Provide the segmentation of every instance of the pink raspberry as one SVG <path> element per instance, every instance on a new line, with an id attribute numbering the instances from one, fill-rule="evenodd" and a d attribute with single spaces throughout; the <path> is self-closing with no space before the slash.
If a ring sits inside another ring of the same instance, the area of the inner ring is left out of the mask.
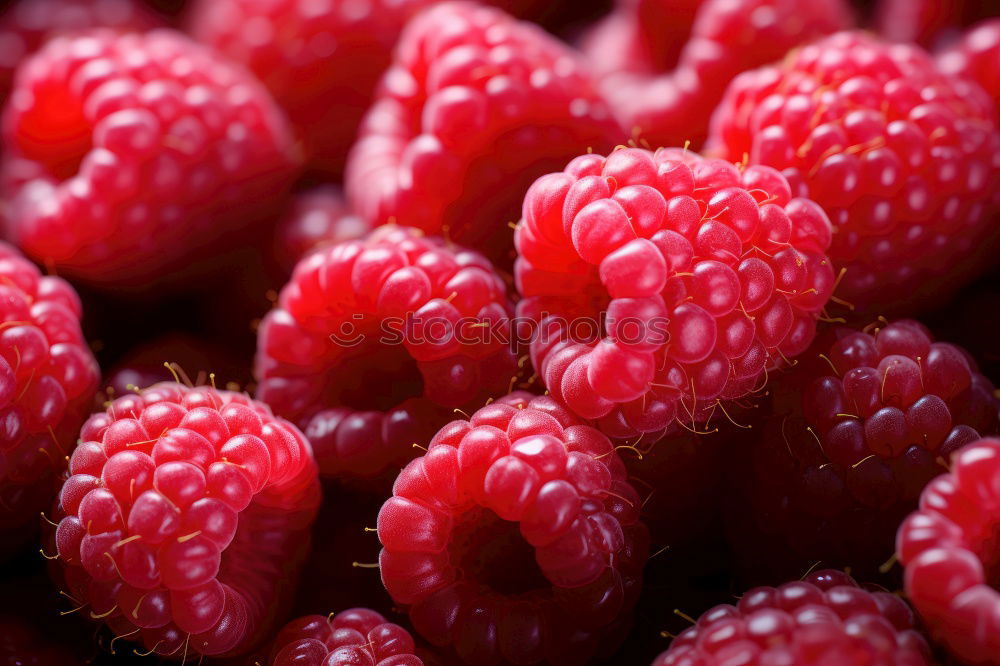
<path id="1" fill-rule="evenodd" d="M 994 18 L 977 24 L 968 30 L 959 40 L 937 54 L 937 64 L 940 70 L 949 75 L 966 77 L 979 83 L 993 98 L 994 103 L 1000 108 L 1000 18 Z"/>
<path id="2" fill-rule="evenodd" d="M 623 126 L 646 147 L 681 146 L 690 141 L 696 149 L 704 141 L 708 128 L 708 118 L 724 94 L 727 83 L 740 72 L 778 60 L 793 47 L 850 26 L 852 14 L 845 0 L 820 0 L 805 3 L 794 0 L 640 0 L 636 2 L 619 2 L 619 7 L 601 22 L 585 41 L 584 50 L 602 76 L 602 88 Z"/>
<path id="3" fill-rule="evenodd" d="M 69 597 L 89 606 L 91 617 L 104 621 L 117 636 L 131 635 L 158 655 L 236 655 L 251 649 L 282 616 L 291 594 L 320 498 L 316 467 L 307 441 L 297 429 L 245 395 L 206 387 L 187 388 L 176 383 L 163 383 L 113 401 L 105 412 L 94 414 L 83 427 L 60 498 L 64 516 L 55 532 L 59 561 Z"/>
<path id="4" fill-rule="evenodd" d="M 977 0 L 876 0 L 875 7 L 874 25 L 880 35 L 889 40 L 900 42 L 914 42 L 929 48 L 940 42 L 951 33 L 997 13 L 996 4 Z"/>
<path id="5" fill-rule="evenodd" d="M 344 201 L 339 188 L 332 186 L 320 186 L 297 195 L 277 226 L 277 237 L 275 242 L 277 259 L 284 268 L 291 270 L 300 259 L 315 248 L 361 238 L 371 227 L 359 216 L 353 213 Z"/>
<path id="6" fill-rule="evenodd" d="M 88 411 L 99 380 L 99 369 L 80 328 L 82 309 L 78 296 L 71 286 L 58 277 L 44 276 L 11 246 L 0 242 L 0 536 L 4 546 L 17 545 L 26 525 L 35 525 L 39 511 L 48 509 L 57 491 L 56 476 L 65 469 L 67 455 L 72 448 L 79 427 Z"/>
<path id="7" fill-rule="evenodd" d="M 270 666 L 358 666 L 368 664 L 372 666 L 423 666 L 423 661 L 413 654 L 415 649 L 414 641 L 407 630 L 386 620 L 380 613 L 364 608 L 352 608 L 326 617 L 318 615 L 307 615 L 291 621 L 280 632 L 274 642 L 274 650 Z"/>
<path id="8" fill-rule="evenodd" d="M 326 475 L 373 476 L 392 466 L 404 464 L 416 453 L 412 446 L 422 429 L 432 432 L 452 417 L 450 408 L 478 406 L 489 397 L 507 392 L 517 367 L 509 342 L 509 306 L 505 286 L 486 258 L 424 235 L 414 229 L 386 225 L 361 239 L 319 249 L 302 260 L 279 297 L 279 305 L 266 316 L 259 329 L 256 368 L 259 398 L 269 403 L 278 413 L 301 424 L 315 445 L 318 463 Z"/>
<path id="9" fill-rule="evenodd" d="M 211 244 L 232 246 L 275 210 L 296 171 L 295 148 L 280 111 L 256 81 L 209 50 L 174 32 L 162 30 L 140 35 L 99 31 L 83 36 L 55 38 L 22 65 L 3 119 L 4 175 L 10 196 L 16 197 L 8 220 L 11 234 L 32 258 L 83 280 L 126 288 L 139 288 L 186 267 L 194 259 L 208 255 Z"/>
<path id="10" fill-rule="evenodd" d="M 485 253 L 504 268 L 511 264 L 509 226 L 518 216 L 521 196 L 535 178 L 558 167 L 588 147 L 604 151 L 623 138 L 577 54 L 532 24 L 517 21 L 498 10 L 465 3 L 443 3 L 420 14 L 407 27 L 400 40 L 392 67 L 386 72 L 373 105 L 366 116 L 349 159 L 345 187 L 351 203 L 362 216 L 376 223 L 395 222 L 446 236 L 463 245 Z"/>
<path id="11" fill-rule="evenodd" d="M 989 438 L 970 443 L 951 459 L 951 472 L 932 481 L 921 494 L 920 508 L 903 522 L 897 536 L 897 553 L 905 568 L 905 591 L 933 636 L 945 645 L 956 663 L 983 664 L 1000 663 L 1000 563 L 998 540 L 1000 529 L 1000 440 Z"/>
<path id="12" fill-rule="evenodd" d="M 404 467 L 378 517 L 378 535 L 383 547 L 380 557 L 381 580 L 396 603 L 407 607 L 415 629 L 434 645 L 451 648 L 467 664 L 583 663 L 596 653 L 612 654 L 628 629 L 631 609 L 638 596 L 649 543 L 644 527 L 638 521 L 639 497 L 626 480 L 625 469 L 606 436 L 578 421 L 549 398 L 514 393 L 477 411 L 469 420 L 456 420 L 441 429 L 429 444 L 427 453 Z"/>
<path id="13" fill-rule="evenodd" d="M 744 563 L 780 569 L 785 574 L 805 568 L 818 560 L 873 574 L 876 567 L 890 558 L 892 540 L 900 521 L 915 507 L 921 492 L 931 479 L 946 471 L 946 462 L 955 451 L 982 436 L 1000 433 L 1000 403 L 989 380 L 980 374 L 964 350 L 945 342 L 935 342 L 925 327 L 914 321 L 902 320 L 873 330 L 837 329 L 800 357 L 800 367 L 770 383 L 773 400 L 761 410 L 768 413 L 750 450 L 751 461 L 735 463 L 737 484 L 734 543 Z"/>
<path id="14" fill-rule="evenodd" d="M 601 419 L 601 429 L 616 438 L 663 431 L 678 421 L 690 428 L 706 421 L 721 402 L 742 397 L 762 387 L 766 370 L 806 349 L 812 340 L 818 316 L 834 288 L 833 270 L 824 253 L 830 241 L 830 223 L 815 202 L 791 197 L 787 181 L 767 166 L 741 169 L 720 160 L 710 160 L 679 149 L 622 149 L 606 157 L 590 153 L 572 160 L 563 172 L 542 176 L 528 191 L 515 239 L 519 255 L 515 271 L 520 294 L 518 315 L 536 322 L 530 349 L 534 366 L 550 394 L 585 419 Z"/>
<path id="15" fill-rule="evenodd" d="M 927 642 L 916 629 L 912 611 L 899 597 L 884 591 L 868 592 L 858 587 L 855 581 L 839 571 L 819 571 L 800 581 L 786 583 L 776 588 L 761 587 L 748 590 L 735 605 L 719 605 L 704 613 L 693 626 L 681 633 L 667 650 L 653 662 L 653 666 L 726 666 L 732 664 L 786 664 L 798 666 L 826 666 L 841 665 L 928 666 L 934 662 Z"/>
<path id="16" fill-rule="evenodd" d="M 162 21 L 151 12 L 138 0 L 14 0 L 6 9 L 0 10 L 0 101 L 6 100 L 16 69 L 22 61 L 39 48 L 48 39 L 55 35 L 96 28 L 108 28 L 123 32 L 148 30 L 161 25 Z"/>
<path id="17" fill-rule="evenodd" d="M 1000 142 L 994 105 L 981 88 L 971 82 L 937 73 L 930 57 L 916 45 L 888 45 L 864 33 L 844 32 L 804 47 L 779 64 L 742 74 L 732 82 L 713 118 L 708 150 L 728 159 L 770 166 L 783 172 L 796 194 L 807 195 L 824 207 L 835 227 L 830 259 L 846 269 L 837 294 L 874 315 L 889 307 L 900 312 L 927 305 L 927 301 L 963 284 L 977 268 L 976 251 L 997 233 L 990 214 L 1000 197 Z"/>

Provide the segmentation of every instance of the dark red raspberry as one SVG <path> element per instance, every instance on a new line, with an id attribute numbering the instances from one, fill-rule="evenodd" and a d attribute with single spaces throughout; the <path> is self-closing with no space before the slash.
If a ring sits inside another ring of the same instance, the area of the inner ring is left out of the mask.
<path id="1" fill-rule="evenodd" d="M 621 149 L 606 158 L 592 153 L 576 158 L 561 172 L 540 177 L 527 193 L 517 235 L 516 282 L 523 297 L 517 313 L 538 323 L 531 337 L 531 357 L 548 392 L 585 419 L 602 419 L 601 428 L 615 438 L 663 431 L 677 421 L 690 428 L 706 421 L 721 401 L 742 397 L 763 387 L 766 369 L 803 351 L 812 342 L 817 318 L 834 286 L 833 270 L 824 253 L 830 241 L 830 223 L 818 205 L 805 199 L 792 199 L 787 182 L 773 169 L 758 166 L 743 170 L 720 160 L 709 160 L 679 149 Z"/>
<path id="2" fill-rule="evenodd" d="M 313 249 L 359 238 L 370 230 L 370 226 L 359 216 L 353 213 L 344 201 L 339 188 L 332 186 L 320 186 L 297 195 L 278 224 L 275 252 L 282 267 L 290 271 L 300 259 Z"/>
<path id="3" fill-rule="evenodd" d="M 105 412 L 96 413 L 84 424 L 61 495 L 62 519 L 55 533 L 61 572 L 70 597 L 88 606 L 91 617 L 104 621 L 117 636 L 130 636 L 161 656 L 240 654 L 261 640 L 286 609 L 309 538 L 309 530 L 320 500 L 316 466 L 307 441 L 293 425 L 273 416 L 267 406 L 234 392 L 164 383 L 113 401 Z"/>
<path id="4" fill-rule="evenodd" d="M 5 9 L 0 10 L 0 102 L 5 99 L 12 83 L 15 71 L 21 62 L 40 47 L 47 39 L 59 34 L 96 28 L 108 28 L 123 32 L 149 30 L 163 23 L 138 0 L 16 0 Z"/>
<path id="5" fill-rule="evenodd" d="M 301 424 L 313 443 L 323 473 L 367 477 L 409 460 L 416 453 L 412 446 L 423 429 L 434 431 L 452 417 L 450 408 L 479 406 L 489 397 L 507 392 L 517 365 L 509 343 L 509 307 L 505 286 L 486 259 L 406 227 L 384 226 L 362 239 L 323 248 L 303 258 L 281 293 L 278 306 L 265 317 L 259 329 L 256 368 L 259 398 L 270 404 L 276 412 Z"/>
<path id="6" fill-rule="evenodd" d="M 869 665 L 874 666 L 920 666 L 934 664 L 928 642 L 915 630 L 913 612 L 898 596 L 882 591 L 869 592 L 859 588 L 853 579 L 838 571 L 819 571 L 802 580 L 786 583 L 776 588 L 760 587 L 747 591 L 736 605 L 719 605 L 704 613 L 697 622 L 674 639 L 671 647 L 653 662 L 653 666 L 726 666 L 738 664 L 783 664 L 799 666 Z"/>
<path id="7" fill-rule="evenodd" d="M 994 396 L 992 383 L 980 374 L 965 352 L 952 344 L 934 341 L 922 324 L 904 320 L 865 332 L 845 327 L 837 330 L 800 357 L 800 366 L 771 382 L 772 400 L 761 408 L 768 413 L 750 452 L 751 462 L 736 466 L 735 546 L 750 568 L 777 567 L 786 575 L 819 561 L 871 573 L 891 556 L 893 536 L 900 521 L 915 507 L 921 491 L 931 479 L 945 471 L 950 454 L 982 435 L 998 433 L 1000 401 Z M 754 543 L 777 552 L 765 557 Z"/>
<path id="8" fill-rule="evenodd" d="M 469 420 L 457 420 L 442 428 L 430 443 L 426 454 L 410 463 L 396 479 L 392 497 L 381 507 L 377 532 L 383 547 L 380 559 L 382 581 L 395 602 L 408 608 L 412 624 L 431 644 L 450 647 L 467 664 L 583 663 L 596 652 L 612 653 L 630 623 L 630 611 L 637 598 L 648 547 L 646 529 L 638 522 L 639 496 L 626 480 L 625 469 L 606 436 L 580 422 L 549 398 L 514 393 L 477 411 Z"/>
<path id="9" fill-rule="evenodd" d="M 903 522 L 897 536 L 897 553 L 905 568 L 905 591 L 933 635 L 944 644 L 957 663 L 1000 665 L 1000 507 L 1000 439 L 986 438 L 969 444 L 951 459 L 951 472 L 929 483 L 920 497 L 920 508 Z"/>
<path id="10" fill-rule="evenodd" d="M 99 380 L 99 370 L 80 328 L 81 306 L 78 296 L 71 286 L 58 277 L 42 276 L 36 268 L 9 245 L 0 242 L 0 540 L 6 547 L 20 542 L 25 525 L 37 523 L 38 512 L 49 508 L 57 490 L 56 476 L 66 467 L 66 457 L 72 448 L 80 425 L 88 411 Z"/>
<path id="11" fill-rule="evenodd" d="M 708 150 L 728 159 L 771 166 L 783 172 L 796 194 L 807 195 L 824 207 L 835 227 L 830 257 L 838 267 L 847 268 L 837 293 L 873 315 L 882 314 L 882 307 L 901 312 L 918 307 L 962 284 L 976 267 L 972 258 L 983 243 L 997 234 L 990 212 L 1000 198 L 1000 140 L 993 103 L 977 84 L 938 73 L 929 55 L 914 45 L 888 45 L 865 33 L 844 32 L 804 47 L 777 65 L 744 73 L 733 81 L 713 118 Z"/>
<path id="12" fill-rule="evenodd" d="M 589 148 L 604 151 L 624 139 L 577 54 L 533 24 L 519 22 L 498 10 L 465 3 L 444 3 L 419 15 L 405 28 L 393 64 L 384 77 L 373 107 L 369 110 L 349 159 L 345 185 L 351 203 L 361 215 L 375 223 L 395 222 L 446 236 L 463 245 L 485 253 L 505 268 L 512 261 L 509 224 L 517 219 L 522 196 L 536 177 L 560 167 L 571 157 Z"/>
<path id="13" fill-rule="evenodd" d="M 607 17 L 585 41 L 585 51 L 602 77 L 602 87 L 621 123 L 646 147 L 680 146 L 689 141 L 697 148 L 705 140 L 710 114 L 724 94 L 727 83 L 740 72 L 778 60 L 792 47 L 850 26 L 850 10 L 845 0 L 824 0 L 804 3 L 797 0 L 641 0 L 619 3 L 619 8 Z"/>
<path id="14" fill-rule="evenodd" d="M 386 620 L 380 613 L 364 608 L 352 608 L 326 617 L 318 615 L 307 615 L 291 621 L 281 631 L 275 641 L 271 666 L 423 666 L 423 661 L 413 654 L 415 649 L 414 641 L 407 630 Z"/>
<path id="15" fill-rule="evenodd" d="M 1000 107 L 1000 17 L 981 22 L 972 27 L 958 40 L 937 55 L 937 64 L 940 70 L 949 75 L 966 77 L 977 82 L 993 97 L 994 103 Z"/>
<path id="16" fill-rule="evenodd" d="M 117 289 L 139 288 L 206 254 L 210 243 L 233 245 L 280 205 L 283 194 L 296 171 L 297 156 L 283 116 L 262 87 L 244 71 L 221 60 L 216 54 L 176 33 L 160 29 L 143 35 L 98 31 L 88 35 L 55 38 L 22 65 L 3 119 L 4 177 L 10 194 L 17 197 L 8 216 L 10 233 L 32 258 L 83 280 L 114 285 Z"/>

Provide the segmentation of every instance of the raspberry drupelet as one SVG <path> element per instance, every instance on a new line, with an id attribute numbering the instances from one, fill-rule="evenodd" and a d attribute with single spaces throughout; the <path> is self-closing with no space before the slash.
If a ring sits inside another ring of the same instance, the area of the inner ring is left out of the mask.
<path id="1" fill-rule="evenodd" d="M 124 35 L 101 29 L 88 34 L 55 38 L 21 65 L 3 119 L 3 179 L 13 205 L 7 216 L 8 233 L 31 257 L 77 279 L 122 289 L 140 289 L 158 280 L 180 279 L 188 265 L 198 258 L 208 263 L 214 249 L 239 245 L 263 221 L 276 212 L 297 169 L 298 155 L 284 118 L 263 87 L 246 72 L 178 33 L 166 30 Z"/>
<path id="2" fill-rule="evenodd" d="M 815 572 L 803 580 L 786 583 L 778 587 L 759 587 L 747 591 L 736 605 L 719 605 L 705 612 L 694 625 L 675 638 L 670 648 L 653 662 L 653 666 L 723 666 L 731 664 L 783 664 L 799 666 L 867 665 L 890 666 L 928 666 L 934 662 L 927 642 L 916 629 L 912 611 L 900 598 L 887 592 L 865 590 L 843 572 L 829 570 Z"/>
<path id="3" fill-rule="evenodd" d="M 48 509 L 58 489 L 56 476 L 66 468 L 66 457 L 72 448 L 80 425 L 90 409 L 92 396 L 99 383 L 99 369 L 80 328 L 82 309 L 78 296 L 70 285 L 58 277 L 42 276 L 37 268 L 6 243 L 0 243 L 0 539 L 5 547 L 17 544 L 25 526 L 36 524 L 39 512 Z"/>
<path id="4" fill-rule="evenodd" d="M 897 535 L 897 555 L 905 567 L 905 591 L 934 638 L 945 645 L 956 663 L 1000 665 L 1000 551 L 998 544 L 1000 525 L 1000 439 L 986 438 L 969 444 L 952 458 L 950 472 L 935 479 L 922 492 L 919 509 L 903 522 Z"/>
<path id="5" fill-rule="evenodd" d="M 366 608 L 352 608 L 326 617 L 318 615 L 307 615 L 291 621 L 279 633 L 275 640 L 270 666 L 423 666 L 423 661 L 414 655 L 415 645 L 412 637 L 407 630 L 386 620 L 381 614 Z"/>
<path id="6" fill-rule="evenodd" d="M 286 610 L 309 539 L 309 531 L 320 500 L 317 471 L 308 442 L 294 426 L 272 415 L 267 406 L 238 393 L 164 382 L 116 400 L 84 424 L 59 501 L 64 515 L 55 533 L 60 575 L 68 596 L 89 608 L 90 617 L 104 621 L 118 637 L 128 635 L 157 655 L 235 655 L 247 651 L 264 638 Z"/>
<path id="7" fill-rule="evenodd" d="M 850 8 L 844 0 L 824 0 L 804 3 L 797 0 L 708 0 L 701 2 L 670 0 L 642 0 L 622 3 L 584 40 L 584 51 L 601 77 L 601 87 L 624 128 L 645 147 L 679 146 L 689 142 L 698 149 L 707 135 L 709 117 L 723 96 L 727 84 L 738 73 L 779 60 L 791 48 L 852 25 Z"/>
<path id="8" fill-rule="evenodd" d="M 902 519 L 915 508 L 921 491 L 932 478 L 946 471 L 952 453 L 982 436 L 998 433 L 1000 404 L 991 385 L 961 348 L 933 340 L 927 329 L 913 320 L 902 320 L 874 329 L 836 328 L 799 358 L 800 365 L 784 376 L 772 377 L 770 401 L 760 411 L 767 413 L 752 445 L 746 448 L 751 461 L 734 465 L 737 510 L 731 517 L 730 534 L 745 566 L 752 570 L 773 567 L 783 576 L 803 569 L 818 560 L 875 576 L 875 567 L 891 558 L 894 533 Z"/>
<path id="9" fill-rule="evenodd" d="M 991 95 L 995 104 L 1000 106 L 1000 17 L 982 21 L 969 29 L 961 38 L 937 54 L 936 61 L 939 69 L 947 75 L 960 76 L 976 81 Z"/>
<path id="10" fill-rule="evenodd" d="M 22 61 L 39 48 L 48 39 L 55 35 L 97 28 L 107 28 L 122 32 L 150 30 L 164 23 L 139 0 L 15 0 L 5 8 L 0 10 L 0 101 L 6 100 L 16 69 Z"/>
<path id="11" fill-rule="evenodd" d="M 498 10 L 466 3 L 444 3 L 419 14 L 407 27 L 396 50 L 394 63 L 384 76 L 374 102 L 366 116 L 349 159 L 345 185 L 350 202 L 361 215 L 376 224 L 394 222 L 451 238 L 457 243 L 485 253 L 501 267 L 508 268 L 512 260 L 509 223 L 516 221 L 522 196 L 535 178 L 562 166 L 571 157 L 589 148 L 606 151 L 625 138 L 595 87 L 580 56 L 535 25 L 517 21 Z"/>
<path id="12" fill-rule="evenodd" d="M 583 663 L 596 653 L 612 654 L 628 628 L 648 550 L 648 536 L 638 517 L 640 502 L 610 441 L 597 430 L 581 423 L 551 399 L 516 392 L 442 428 L 431 441 L 426 454 L 404 467 L 378 517 L 378 535 L 383 547 L 380 559 L 381 579 L 395 602 L 408 608 L 413 627 L 434 646 L 449 647 L 467 664 Z"/>
<path id="13" fill-rule="evenodd" d="M 914 311 L 965 283 L 979 269 L 977 253 L 998 234 L 992 213 L 1000 196 L 1000 143 L 994 103 L 976 83 L 939 73 L 929 55 L 915 45 L 889 45 L 861 32 L 842 32 L 795 51 L 780 64 L 744 73 L 733 80 L 712 119 L 707 152 L 732 160 L 771 166 L 786 175 L 794 193 L 812 198 L 825 209 L 835 227 L 830 258 L 846 271 L 836 293 L 868 316 Z"/>
<path id="14" fill-rule="evenodd" d="M 362 218 L 351 211 L 338 187 L 324 185 L 306 191 L 295 196 L 289 208 L 277 225 L 275 245 L 276 261 L 287 270 L 291 270 L 300 259 L 316 248 L 359 238 L 370 231 L 370 227 Z"/>
<path id="15" fill-rule="evenodd" d="M 452 408 L 476 408 L 492 396 L 506 394 L 517 369 L 509 338 L 510 310 L 505 286 L 488 261 L 478 254 L 423 235 L 419 230 L 389 225 L 377 228 L 363 239 L 321 248 L 301 260 L 280 295 L 278 306 L 265 317 L 259 329 L 256 368 L 259 398 L 270 404 L 277 413 L 300 424 L 312 442 L 323 474 L 372 477 L 395 465 L 402 465 L 417 453 L 412 444 L 425 439 L 452 418 Z"/>
<path id="16" fill-rule="evenodd" d="M 519 254 L 514 273 L 522 297 L 517 314 L 538 324 L 529 349 L 534 366 L 548 392 L 583 418 L 601 419 L 600 428 L 615 438 L 660 433 L 679 422 L 691 429 L 706 421 L 720 402 L 742 397 L 762 387 L 766 370 L 806 349 L 814 337 L 816 322 L 834 287 L 834 273 L 825 253 L 830 241 L 830 222 L 816 203 L 791 196 L 787 181 L 772 168 L 752 167 L 742 170 L 721 160 L 712 160 L 678 149 L 620 149 L 605 157 L 591 153 L 572 160 L 563 172 L 543 176 L 528 190 L 515 240 Z"/>

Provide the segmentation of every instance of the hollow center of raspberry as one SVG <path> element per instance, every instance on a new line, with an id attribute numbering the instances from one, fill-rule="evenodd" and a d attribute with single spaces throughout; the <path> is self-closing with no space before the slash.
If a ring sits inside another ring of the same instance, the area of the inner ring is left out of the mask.
<path id="1" fill-rule="evenodd" d="M 466 579 L 500 594 L 509 596 L 523 594 L 550 586 L 535 561 L 534 550 L 521 536 L 518 523 L 503 520 L 490 510 L 479 506 L 458 517 L 449 550 L 453 564 L 465 574 Z"/>
<path id="2" fill-rule="evenodd" d="M 339 365 L 330 378 L 330 391 L 336 403 L 358 410 L 370 410 L 387 411 L 408 399 L 421 396 L 423 392 L 423 380 L 417 364 L 401 344 L 383 344 L 374 341 L 367 343 L 348 359 Z"/>
<path id="3" fill-rule="evenodd" d="M 79 99 L 64 87 L 56 84 L 44 84 L 34 91 L 32 107 L 21 116 L 14 134 L 18 147 L 24 156 L 42 165 L 53 178 L 59 181 L 67 180 L 77 173 L 84 158 L 91 149 L 91 128 L 84 115 Z"/>

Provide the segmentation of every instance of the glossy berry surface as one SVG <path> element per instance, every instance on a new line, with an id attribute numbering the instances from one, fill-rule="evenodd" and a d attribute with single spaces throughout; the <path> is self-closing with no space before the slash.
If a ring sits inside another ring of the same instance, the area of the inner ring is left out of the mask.
<path id="1" fill-rule="evenodd" d="M 1000 106 L 1000 17 L 980 22 L 972 27 L 958 40 L 937 54 L 937 66 L 945 74 L 964 77 L 975 81 L 992 96 L 994 103 Z"/>
<path id="2" fill-rule="evenodd" d="M 353 608 L 327 616 L 307 615 L 291 621 L 279 633 L 274 642 L 271 666 L 423 666 L 423 661 L 413 654 L 415 647 L 413 639 L 407 630 L 386 620 L 381 614 L 367 608 Z"/>
<path id="3" fill-rule="evenodd" d="M 296 170 L 298 156 L 284 119 L 262 86 L 241 70 L 175 32 L 160 30 L 138 35 L 104 31 L 53 40 L 22 64 L 3 118 L 3 178 L 11 204 L 7 222 L 10 234 L 32 258 L 82 280 L 135 289 L 179 271 L 214 243 L 233 245 L 276 207 Z"/>
<path id="4" fill-rule="evenodd" d="M 59 498 L 63 517 L 55 532 L 62 588 L 72 598 L 87 606 L 91 618 L 105 622 L 117 636 L 127 635 L 158 655 L 200 654 L 204 655 L 241 654 L 260 642 L 285 611 L 309 537 L 309 530 L 320 500 L 316 466 L 306 439 L 297 429 L 245 395 L 206 387 L 189 388 L 175 383 L 163 383 L 115 400 L 85 423 Z"/>
<path id="5" fill-rule="evenodd" d="M 259 383 L 257 395 L 278 413 L 300 424 L 317 445 L 317 460 L 326 475 L 371 476 L 413 457 L 415 437 L 429 426 L 432 433 L 451 418 L 451 408 L 480 406 L 489 396 L 505 394 L 517 369 L 508 334 L 510 309 L 504 284 L 487 260 L 478 254 L 422 235 L 418 230 L 390 225 L 377 229 L 364 238 L 322 248 L 302 259 L 280 295 L 278 307 L 267 314 L 259 329 L 256 373 Z"/>
<path id="6" fill-rule="evenodd" d="M 319 186 L 296 196 L 278 224 L 275 251 L 278 261 L 289 270 L 310 251 L 320 247 L 360 238 L 370 230 L 370 226 L 347 205 L 339 189 L 332 186 Z"/>
<path id="7" fill-rule="evenodd" d="M 378 535 L 383 547 L 380 559 L 382 581 L 395 602 L 408 608 L 413 626 L 433 645 L 450 648 L 466 664 L 582 663 L 596 653 L 612 653 L 628 628 L 630 611 L 637 598 L 648 546 L 645 529 L 638 521 L 639 497 L 626 480 L 625 469 L 606 436 L 578 421 L 549 398 L 515 393 L 476 411 L 469 420 L 457 420 L 442 428 L 430 442 L 427 453 L 408 464 L 396 479 L 392 497 L 384 503 L 378 517 Z"/>
<path id="8" fill-rule="evenodd" d="M 964 350 L 945 342 L 935 342 L 925 327 L 912 320 L 903 320 L 862 330 L 843 327 L 820 339 L 814 347 L 800 357 L 800 365 L 773 383 L 771 400 L 761 406 L 764 421 L 750 447 L 751 463 L 735 466 L 739 485 L 736 544 L 748 560 L 766 561 L 773 565 L 790 556 L 789 570 L 799 570 L 818 560 L 869 573 L 891 556 L 893 536 L 902 518 L 916 506 L 920 493 L 931 479 L 947 470 L 948 461 L 957 450 L 982 436 L 998 433 L 1000 403 L 989 380 L 980 374 Z M 780 552 L 764 558 L 754 544 Z"/>
<path id="9" fill-rule="evenodd" d="M 14 543 L 17 532 L 11 530 L 37 521 L 38 512 L 48 509 L 56 492 L 55 476 L 66 468 L 66 457 L 71 450 L 79 427 L 89 410 L 92 396 L 98 385 L 99 370 L 80 328 L 82 309 L 77 293 L 61 278 L 41 275 L 37 268 L 6 243 L 0 243 L 0 535 L 0 539 Z"/>
<path id="10" fill-rule="evenodd" d="M 809 196 L 826 209 L 835 230 L 830 255 L 836 266 L 846 268 L 836 294 L 875 317 L 888 307 L 898 311 L 926 305 L 926 301 L 966 282 L 977 267 L 975 254 L 982 244 L 996 235 L 991 213 L 1000 193 L 1000 135 L 997 131 L 995 106 L 977 84 L 936 72 L 931 56 L 915 45 L 889 45 L 863 33 L 842 32 L 802 48 L 777 65 L 747 72 L 733 80 L 712 119 L 708 150 L 727 159 L 771 166 L 786 175 L 794 193 Z"/>
<path id="11" fill-rule="evenodd" d="M 580 56 L 533 24 L 517 21 L 498 10 L 466 3 L 443 3 L 419 15 L 403 32 L 391 68 L 386 72 L 372 106 L 365 117 L 347 166 L 346 191 L 358 213 L 375 223 L 395 222 L 449 237 L 456 242 L 482 252 L 506 268 L 511 263 L 509 223 L 516 220 L 523 194 L 535 178 L 562 165 L 584 149 L 606 150 L 625 138 L 597 91 Z"/>
<path id="12" fill-rule="evenodd" d="M 661 432 L 681 421 L 692 429 L 707 420 L 720 401 L 740 398 L 762 387 L 766 370 L 806 349 L 814 336 L 816 321 L 834 286 L 833 270 L 825 254 L 830 240 L 830 222 L 816 203 L 792 196 L 783 176 L 766 166 L 746 169 L 677 149 L 620 149 L 605 157 L 591 153 L 572 160 L 563 172 L 543 176 L 528 190 L 516 236 L 519 255 L 514 273 L 522 297 L 517 314 L 538 324 L 530 346 L 533 365 L 550 394 L 583 418 L 601 420 L 601 428 L 614 438 Z"/>
<path id="13" fill-rule="evenodd" d="M 39 48 L 47 39 L 60 34 L 97 28 L 108 28 L 123 32 L 148 30 L 158 26 L 162 22 L 138 0 L 16 0 L 0 11 L 0 100 L 6 100 L 16 69 L 22 60 Z"/>
<path id="14" fill-rule="evenodd" d="M 793 47 L 850 26 L 850 9 L 843 0 L 825 0 L 804 3 L 793 0 L 639 0 L 635 2 L 619 2 L 619 7 L 600 23 L 585 41 L 584 50 L 601 76 L 602 88 L 623 126 L 641 145 L 652 148 L 690 145 L 699 148 L 707 135 L 709 117 L 723 96 L 728 81 L 741 72 L 779 60 Z"/>
<path id="15" fill-rule="evenodd" d="M 670 649 L 655 659 L 652 666 L 726 666 L 730 664 L 785 664 L 799 666 L 865 665 L 876 666 L 922 666 L 934 663 L 926 640 L 915 630 L 913 613 L 903 600 L 887 592 L 862 590 L 849 576 L 837 571 L 819 571 L 800 581 L 790 582 L 777 587 L 758 587 L 745 592 L 736 605 L 720 605 L 709 610 L 673 641 Z"/>
<path id="16" fill-rule="evenodd" d="M 920 508 L 902 523 L 897 536 L 897 555 L 905 567 L 905 590 L 932 635 L 947 647 L 948 652 L 957 662 L 975 664 L 1000 664 L 1000 560 L 998 548 L 1000 505 L 1000 439 L 986 438 L 969 444 L 952 458 L 950 473 L 937 478 L 927 486 L 920 498 Z"/>

